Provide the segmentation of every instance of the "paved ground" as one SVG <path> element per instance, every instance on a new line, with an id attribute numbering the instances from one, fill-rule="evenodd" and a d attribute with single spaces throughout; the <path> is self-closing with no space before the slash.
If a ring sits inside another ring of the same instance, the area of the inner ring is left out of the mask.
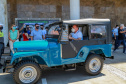
<path id="1" fill-rule="evenodd" d="M 115 56 L 115 59 L 114 60 L 108 59 L 106 59 L 103 70 L 102 69 L 102 73 L 96 76 L 90 76 L 86 74 L 83 70 L 83 67 L 77 67 L 77 70 L 75 71 L 69 71 L 67 72 L 63 70 L 59 69 L 51 69 L 49 68 L 45 70 L 43 70 L 42 80 L 39 81 L 38 84 L 126 84 L 126 54 L 122 54 L 122 49 L 118 49 L 115 53 L 111 53 Z M 1 69 L 0 71 L 0 82 L 1 82 L 0 84 L 15 84 L 15 83 L 12 77 L 12 74 L 2 73 Z"/>

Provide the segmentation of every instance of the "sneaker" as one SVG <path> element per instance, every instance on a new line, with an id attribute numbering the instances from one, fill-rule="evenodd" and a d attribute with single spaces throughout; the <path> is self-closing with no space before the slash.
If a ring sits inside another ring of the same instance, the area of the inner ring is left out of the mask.
<path id="1" fill-rule="evenodd" d="M 125 54 L 126 54 L 126 53 L 122 53 Z"/>
<path id="2" fill-rule="evenodd" d="M 115 51 L 116 50 L 113 50 L 113 54 Z"/>

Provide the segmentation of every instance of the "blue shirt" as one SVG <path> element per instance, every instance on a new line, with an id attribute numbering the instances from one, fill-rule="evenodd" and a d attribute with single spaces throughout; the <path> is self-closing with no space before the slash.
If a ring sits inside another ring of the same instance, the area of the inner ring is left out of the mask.
<path id="1" fill-rule="evenodd" d="M 44 38 L 47 33 L 46 30 L 42 30 L 42 31 Z"/>
<path id="2" fill-rule="evenodd" d="M 81 40 L 83 40 L 83 36 L 81 31 L 78 30 L 76 33 L 71 33 L 71 36 L 76 39 L 81 38 Z"/>
<path id="3" fill-rule="evenodd" d="M 29 30 L 27 32 L 29 36 L 31 33 L 31 31 Z"/>
<path id="4" fill-rule="evenodd" d="M 116 28 L 113 30 L 113 34 L 114 36 L 114 32 L 117 37 L 118 35 L 118 28 Z"/>
<path id="5" fill-rule="evenodd" d="M 42 34 L 42 30 L 37 30 L 39 31 L 34 30 L 31 32 L 31 36 L 33 36 L 33 40 L 43 40 L 42 38 L 43 32 Z"/>

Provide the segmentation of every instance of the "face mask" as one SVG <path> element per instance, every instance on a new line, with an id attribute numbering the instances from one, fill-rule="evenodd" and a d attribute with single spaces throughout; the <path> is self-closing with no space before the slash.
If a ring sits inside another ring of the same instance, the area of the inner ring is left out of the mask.
<path id="1" fill-rule="evenodd" d="M 75 29 L 72 28 L 71 31 L 74 32 L 75 32 Z"/>
<path id="2" fill-rule="evenodd" d="M 39 26 L 37 26 L 36 29 L 39 29 Z"/>
<path id="3" fill-rule="evenodd" d="M 14 26 L 13 29 L 16 30 L 16 26 Z"/>

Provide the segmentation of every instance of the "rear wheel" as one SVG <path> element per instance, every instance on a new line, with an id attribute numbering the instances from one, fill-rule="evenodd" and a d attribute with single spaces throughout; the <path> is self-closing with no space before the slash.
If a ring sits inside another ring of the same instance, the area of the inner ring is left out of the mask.
<path id="1" fill-rule="evenodd" d="M 104 61 L 102 57 L 99 55 L 93 54 L 91 55 L 87 58 L 87 59 L 85 63 L 85 67 L 84 67 L 86 72 L 91 75 L 96 75 L 100 73 L 103 67 L 103 63 Z"/>
<path id="2" fill-rule="evenodd" d="M 15 68 L 13 75 L 13 77 L 16 82 L 16 83 L 21 84 L 35 84 L 41 77 L 41 67 L 40 69 L 39 65 L 32 61 L 24 61 L 26 62 L 22 62 L 18 64 Z"/>

